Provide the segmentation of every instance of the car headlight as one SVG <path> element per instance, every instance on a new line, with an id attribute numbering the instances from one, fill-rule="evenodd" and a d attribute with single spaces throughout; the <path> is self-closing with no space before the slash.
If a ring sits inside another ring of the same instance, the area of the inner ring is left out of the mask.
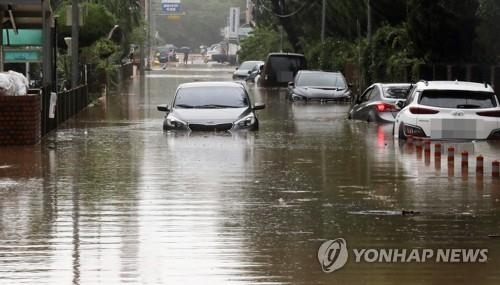
<path id="1" fill-rule="evenodd" d="M 236 125 L 240 127 L 248 127 L 254 125 L 256 121 L 255 115 L 254 114 L 250 114 L 235 122 L 235 126 Z"/>
<path id="2" fill-rule="evenodd" d="M 303 96 L 293 93 L 291 95 L 291 99 L 292 101 L 296 101 L 303 100 L 304 98 Z"/>
<path id="3" fill-rule="evenodd" d="M 173 116 L 168 116 L 166 122 L 166 124 L 170 127 L 174 128 L 178 128 L 187 126 L 187 123 Z"/>

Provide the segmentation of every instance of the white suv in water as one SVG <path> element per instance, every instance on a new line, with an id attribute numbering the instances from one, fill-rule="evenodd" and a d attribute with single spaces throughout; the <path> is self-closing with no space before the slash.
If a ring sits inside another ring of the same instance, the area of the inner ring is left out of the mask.
<path id="1" fill-rule="evenodd" d="M 432 139 L 500 139 L 500 112 L 499 101 L 492 88 L 488 84 L 454 81 L 421 81 L 415 84 L 406 101 L 398 104 L 402 109 L 398 114 L 395 121 L 393 134 L 395 138 L 404 139 L 410 135 L 416 137 L 424 137 Z"/>

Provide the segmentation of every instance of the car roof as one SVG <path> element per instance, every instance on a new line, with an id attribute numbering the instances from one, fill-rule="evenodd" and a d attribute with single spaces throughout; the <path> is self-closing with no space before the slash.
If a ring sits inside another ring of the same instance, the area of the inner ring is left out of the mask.
<path id="1" fill-rule="evenodd" d="M 299 70 L 298 73 L 324 73 L 337 74 L 341 74 L 341 72 L 337 71 L 333 72 L 317 70 Z"/>
<path id="2" fill-rule="evenodd" d="M 245 63 L 253 63 L 258 64 L 259 63 L 263 63 L 263 61 L 257 60 L 248 60 L 250 61 L 245 61 L 240 64 L 241 65 Z"/>
<path id="3" fill-rule="evenodd" d="M 180 84 L 178 88 L 184 88 L 203 87 L 231 87 L 244 88 L 243 84 L 239 82 L 221 81 L 202 81 L 200 82 L 193 82 Z"/>
<path id="4" fill-rule="evenodd" d="M 460 81 L 421 81 L 417 83 L 418 89 L 423 90 L 452 90 L 475 91 L 485 91 L 494 92 L 492 88 L 489 84 L 483 83 L 470 82 Z"/>
<path id="5" fill-rule="evenodd" d="M 413 84 L 409 83 L 375 83 L 379 85 L 383 88 L 400 87 L 409 87 Z"/>
<path id="6" fill-rule="evenodd" d="M 305 57 L 303 54 L 293 53 L 270 53 L 269 52 L 268 57 L 273 56 L 290 56 Z"/>

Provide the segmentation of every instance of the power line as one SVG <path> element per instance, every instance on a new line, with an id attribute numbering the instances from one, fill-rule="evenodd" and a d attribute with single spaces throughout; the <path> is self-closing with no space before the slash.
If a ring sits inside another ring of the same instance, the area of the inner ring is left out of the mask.
<path id="1" fill-rule="evenodd" d="M 287 14 L 284 15 L 275 13 L 271 8 L 267 7 L 266 6 L 266 5 L 262 3 L 262 0 L 257 0 L 257 5 L 258 3 L 260 8 L 261 7 L 265 10 L 269 12 L 275 16 L 281 18 L 286 18 L 294 16 L 299 13 L 305 8 L 308 3 L 306 2 L 298 9 L 295 11 L 291 13 Z M 309 3 L 310 4 L 314 4 L 314 1 L 313 3 Z"/>

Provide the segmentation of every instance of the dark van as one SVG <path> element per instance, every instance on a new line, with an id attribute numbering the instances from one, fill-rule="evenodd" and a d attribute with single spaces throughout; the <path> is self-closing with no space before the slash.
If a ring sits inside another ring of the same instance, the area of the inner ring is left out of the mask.
<path id="1" fill-rule="evenodd" d="M 293 79 L 299 70 L 307 69 L 306 61 L 304 55 L 300 54 L 288 53 L 270 53 L 267 57 L 265 64 L 261 73 L 260 80 L 260 86 L 265 87 L 276 87 L 287 86 L 289 82 L 293 81 Z"/>

